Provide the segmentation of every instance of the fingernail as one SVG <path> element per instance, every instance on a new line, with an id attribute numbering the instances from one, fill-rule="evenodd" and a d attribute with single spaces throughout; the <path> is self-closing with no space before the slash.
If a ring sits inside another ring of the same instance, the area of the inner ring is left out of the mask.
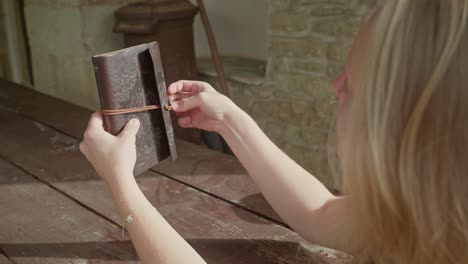
<path id="1" fill-rule="evenodd" d="M 174 109 L 178 107 L 178 103 L 176 102 L 172 102 L 171 105 L 172 109 Z"/>
<path id="2" fill-rule="evenodd" d="M 139 124 L 139 120 L 135 118 L 134 118 L 130 120 L 131 125 L 138 125 Z"/>

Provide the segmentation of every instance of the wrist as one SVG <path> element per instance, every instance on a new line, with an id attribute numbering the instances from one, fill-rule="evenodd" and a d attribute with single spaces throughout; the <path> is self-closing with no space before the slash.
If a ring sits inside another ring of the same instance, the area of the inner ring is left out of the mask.
<path id="1" fill-rule="evenodd" d="M 117 181 L 106 183 L 111 192 L 114 203 L 119 211 L 121 216 L 125 216 L 128 215 L 139 206 L 141 200 L 144 196 L 138 184 L 134 178 L 131 180 Z"/>
<path id="2" fill-rule="evenodd" d="M 226 105 L 226 110 L 221 127 L 219 133 L 223 138 L 228 134 L 229 134 L 235 130 L 240 119 L 241 119 L 245 116 L 249 116 L 247 114 L 233 102 L 229 99 L 229 101 Z"/>
<path id="3" fill-rule="evenodd" d="M 107 175 L 110 177 L 106 177 L 105 176 L 104 181 L 109 189 L 114 193 L 115 192 L 121 192 L 126 190 L 130 188 L 138 188 L 138 183 L 137 185 L 136 180 L 133 174 L 133 172 L 116 172 L 111 175 Z"/>

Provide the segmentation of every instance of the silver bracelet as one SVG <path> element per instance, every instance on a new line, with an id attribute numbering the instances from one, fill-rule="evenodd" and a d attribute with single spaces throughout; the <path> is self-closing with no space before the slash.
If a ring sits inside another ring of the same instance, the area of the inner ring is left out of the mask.
<path id="1" fill-rule="evenodd" d="M 129 214 L 128 216 L 124 218 L 122 226 L 122 237 L 126 236 L 125 235 L 125 228 L 127 223 L 129 223 L 133 222 L 133 219 L 132 214 Z"/>
<path id="2" fill-rule="evenodd" d="M 125 217 L 124 216 L 122 227 L 122 237 L 126 236 L 125 235 L 125 231 L 126 227 L 128 224 L 133 222 L 134 220 L 133 214 L 135 214 L 135 211 L 132 211 L 130 214 Z M 151 207 L 155 210 L 157 209 L 155 207 Z"/>

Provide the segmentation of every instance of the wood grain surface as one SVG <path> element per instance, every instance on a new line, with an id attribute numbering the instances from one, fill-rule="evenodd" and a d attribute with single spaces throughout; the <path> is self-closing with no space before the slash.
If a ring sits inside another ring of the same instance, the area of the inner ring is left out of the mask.
<path id="1" fill-rule="evenodd" d="M 4 253 L 0 253 L 0 264 L 12 264 L 13 262 L 8 259 Z"/>
<path id="2" fill-rule="evenodd" d="M 125 261 L 137 261 L 130 242 L 121 236 L 120 224 L 121 220 L 117 214 L 108 191 L 78 149 L 79 139 L 91 112 L 13 84 L 0 81 L 0 123 L 5 125 L 0 126 L 0 156 L 2 163 L 0 174 L 0 203 L 11 213 L 0 221 L 0 247 L 18 263 L 64 263 L 54 261 L 66 259 L 72 263 L 111 263 L 109 257 L 121 258 Z M 168 161 L 138 177 L 139 186 L 148 198 L 177 231 L 192 244 L 209 263 L 347 263 L 350 257 L 339 252 L 311 244 L 303 240 L 294 232 L 271 219 L 277 217 L 258 192 L 235 158 L 181 141 L 178 147 L 182 157 L 175 163 Z M 44 220 L 57 211 L 57 204 L 65 204 L 68 211 L 50 221 Z M 102 247 L 109 254 L 107 258 L 89 255 Z M 67 245 L 64 253 L 52 253 L 60 250 L 60 244 Z M 62 237 L 55 237 L 51 229 L 58 230 Z M 22 194 L 16 202 L 15 191 Z M 114 241 L 121 251 L 114 248 Z M 83 239 L 90 243 L 83 245 Z M 22 252 L 29 254 L 26 258 Z"/>
<path id="3" fill-rule="evenodd" d="M 153 171 L 161 173 L 181 182 L 236 204 L 242 208 L 250 209 L 270 219 L 281 221 L 279 217 L 268 204 L 236 158 L 230 155 L 223 154 L 182 140 L 177 140 L 177 147 L 179 154 L 179 158 L 176 163 L 166 160 L 153 168 Z M 76 139 L 81 139 L 92 111 L 82 108 L 13 83 L 0 79 L 0 106 L 11 111 L 56 129 Z"/>
<path id="4" fill-rule="evenodd" d="M 134 263 L 138 260 L 136 254 L 127 238 L 110 236 L 120 231 L 118 227 L 89 211 L 48 186 L 42 183 L 7 161 L 0 159 L 0 173 L 1 177 L 0 190 L 0 206 L 3 212 L 0 216 L 0 248 L 17 263 L 82 263 L 86 260 L 90 263 L 107 260 L 117 260 L 123 263 Z"/>

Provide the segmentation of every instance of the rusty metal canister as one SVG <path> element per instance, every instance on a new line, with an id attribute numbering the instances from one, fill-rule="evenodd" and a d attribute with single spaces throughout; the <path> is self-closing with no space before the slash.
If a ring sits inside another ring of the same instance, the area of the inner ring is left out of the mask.
<path id="1" fill-rule="evenodd" d="M 160 48 L 166 83 L 168 85 L 178 80 L 198 80 L 198 71 L 196 65 L 194 46 L 193 26 L 194 16 L 198 13 L 198 8 L 186 0 L 160 0 L 158 1 L 148 1 L 126 5 L 115 12 L 115 16 L 116 20 L 114 28 L 114 32 L 123 33 L 125 45 L 128 47 L 150 42 L 157 41 Z M 176 125 L 174 128 L 176 137 L 195 143 L 200 143 L 201 137 L 200 130 L 196 129 L 183 129 Z M 172 121 L 177 124 L 175 115 Z"/>
<path id="2" fill-rule="evenodd" d="M 198 79 L 194 48 L 193 25 L 194 16 L 198 13 L 198 8 L 186 0 L 167 0 L 165 1 L 147 1 L 139 3 L 130 4 L 119 9 L 115 13 L 116 22 L 114 28 L 114 32 L 119 32 L 124 34 L 125 45 L 128 47 L 148 42 L 157 41 L 160 47 L 166 82 L 168 84 L 181 79 L 194 80 Z"/>

